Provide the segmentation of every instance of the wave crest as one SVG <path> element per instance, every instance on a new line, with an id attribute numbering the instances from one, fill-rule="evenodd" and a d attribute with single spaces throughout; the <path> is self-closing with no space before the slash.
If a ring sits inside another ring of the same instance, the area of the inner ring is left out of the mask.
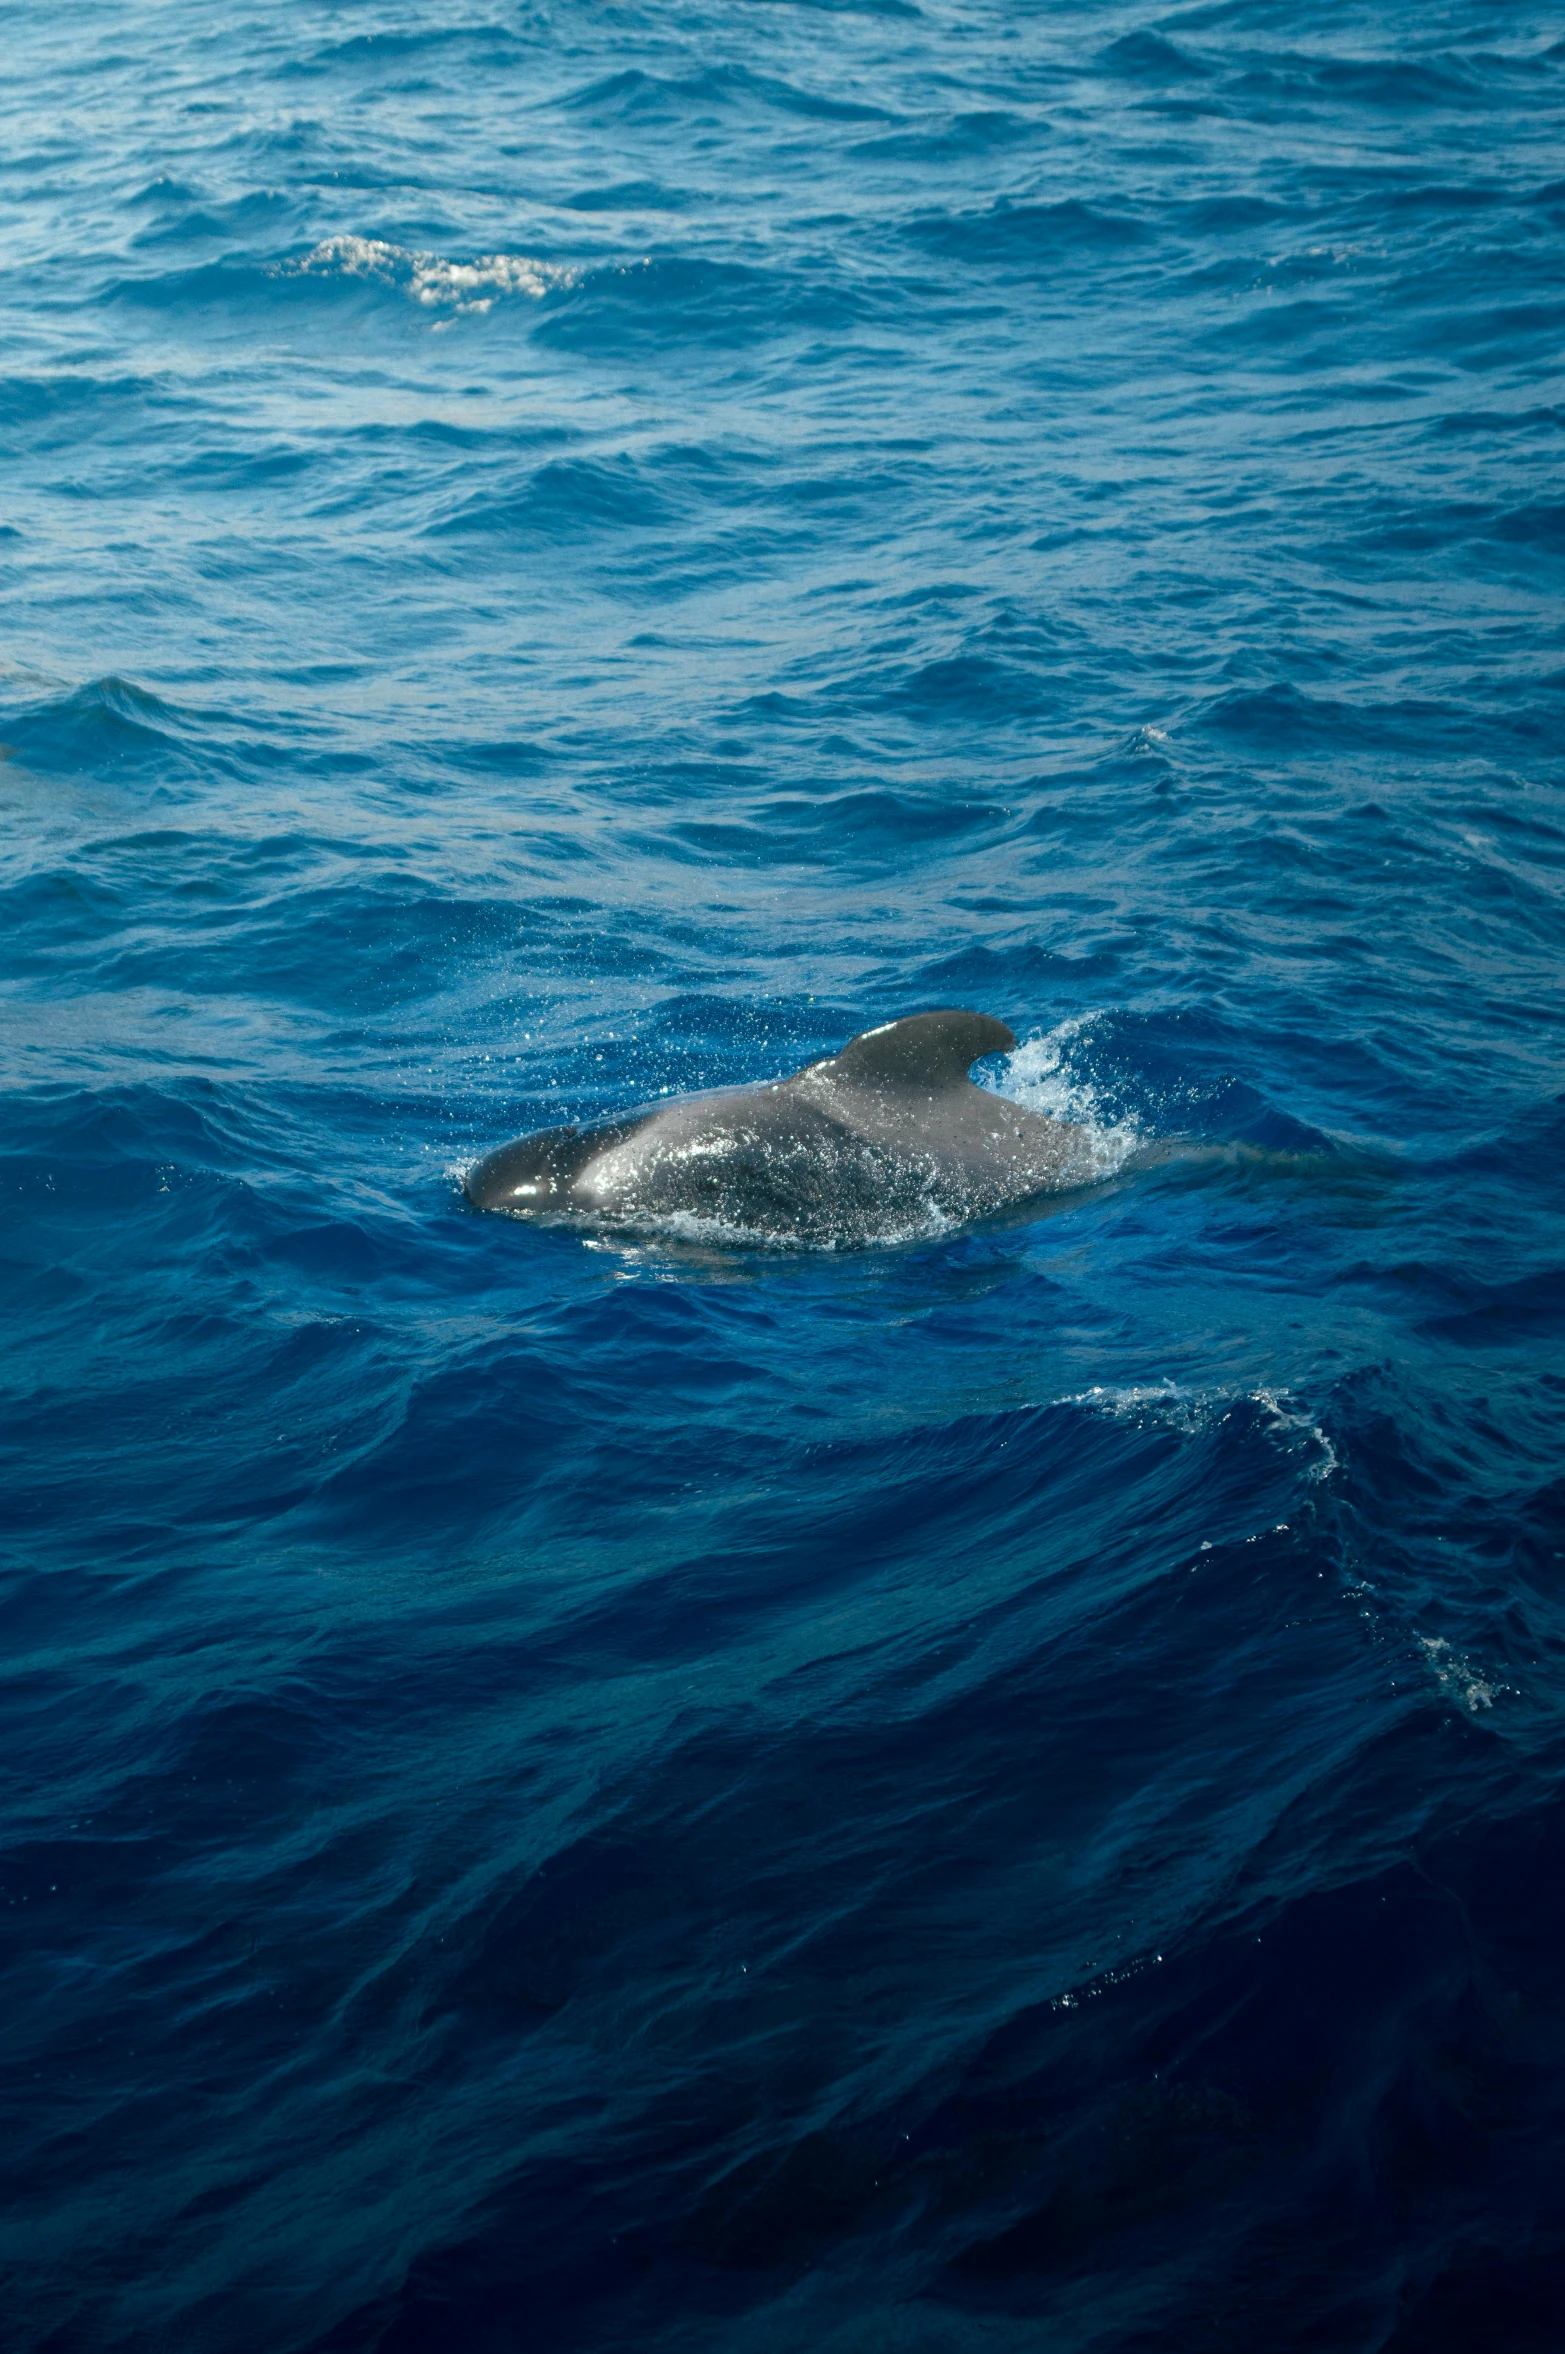
<path id="1" fill-rule="evenodd" d="M 343 233 L 321 242 L 301 259 L 280 265 L 280 274 L 372 278 L 393 286 L 424 307 L 466 313 L 486 313 L 500 296 L 519 295 L 540 301 L 546 294 L 579 283 L 580 270 L 522 255 L 493 253 L 458 262 L 427 249 L 409 249 L 384 240 Z"/>

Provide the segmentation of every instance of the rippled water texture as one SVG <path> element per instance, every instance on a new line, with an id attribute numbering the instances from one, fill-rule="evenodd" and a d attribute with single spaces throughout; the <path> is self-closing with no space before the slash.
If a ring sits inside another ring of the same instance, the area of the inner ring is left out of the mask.
<path id="1" fill-rule="evenodd" d="M 5 2339 L 25 2354 L 576 2354 L 1557 2353 L 1565 2290 L 1565 1513 L 1561 1087 L 1564 50 L 1557 17 L 1522 5 L 759 5 L 93 5 L 12 12 L 3 84 L 0 970 L 4 1723 Z M 1019 1213 L 874 1249 L 760 1250 L 728 1235 L 539 1230 L 465 1207 L 460 1172 L 518 1131 L 794 1069 L 871 1023 L 942 1004 L 998 1015 L 1024 1043 L 990 1081 L 1087 1129 L 1096 1181 Z"/>

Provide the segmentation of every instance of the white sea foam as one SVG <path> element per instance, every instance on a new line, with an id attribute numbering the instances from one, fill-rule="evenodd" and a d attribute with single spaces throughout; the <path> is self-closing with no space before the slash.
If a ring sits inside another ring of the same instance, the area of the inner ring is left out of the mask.
<path id="1" fill-rule="evenodd" d="M 410 299 L 427 308 L 453 313 L 484 313 L 501 296 L 521 295 L 537 301 L 553 290 L 580 282 L 580 270 L 523 256 L 502 253 L 482 255 L 465 262 L 451 260 L 431 251 L 404 248 L 389 241 L 342 234 L 323 241 L 301 260 L 278 266 L 287 274 L 368 278 L 399 287 Z"/>
<path id="2" fill-rule="evenodd" d="M 1078 1132 L 1065 1173 L 1066 1182 L 1088 1184 L 1117 1174 L 1144 1139 L 1135 1120 L 1106 1118 L 1098 1090 L 1072 1066 L 1075 1055 L 1098 1015 L 1089 1013 L 1064 1020 L 1047 1032 L 1028 1037 L 1006 1059 L 994 1090 L 1021 1104 L 1023 1108 L 1070 1125 Z"/>
<path id="3" fill-rule="evenodd" d="M 1338 1466 L 1338 1458 L 1329 1436 L 1308 1413 L 1285 1395 L 1265 1386 L 1244 1393 L 1188 1390 L 1168 1378 L 1160 1383 L 1095 1385 L 1061 1400 L 1121 1420 L 1155 1424 L 1192 1435 L 1222 1420 L 1236 1405 L 1246 1402 L 1262 1408 L 1276 1437 L 1289 1442 L 1299 1436 L 1310 1442 L 1315 1455 L 1304 1475 L 1311 1485 L 1328 1479 Z"/>
<path id="4" fill-rule="evenodd" d="M 1279 1432 L 1305 1432 L 1321 1451 L 1307 1476 L 1312 1483 L 1325 1482 L 1338 1467 L 1338 1457 L 1330 1439 L 1317 1423 L 1277 1392 L 1264 1387 L 1251 1393 L 1253 1400 L 1267 1411 Z"/>
<path id="5" fill-rule="evenodd" d="M 1130 1421 L 1140 1425 L 1151 1422 L 1192 1434 L 1205 1427 L 1232 1402 L 1227 1398 L 1189 1391 L 1169 1380 L 1156 1384 L 1096 1385 L 1068 1396 L 1061 1403 L 1081 1406 L 1116 1420 Z"/>
<path id="6" fill-rule="evenodd" d="M 1463 1655 L 1456 1652 L 1447 1638 L 1415 1636 L 1415 1641 L 1441 1689 L 1458 1700 L 1472 1715 L 1492 1707 L 1497 1696 L 1510 1688 L 1484 1675 Z"/>

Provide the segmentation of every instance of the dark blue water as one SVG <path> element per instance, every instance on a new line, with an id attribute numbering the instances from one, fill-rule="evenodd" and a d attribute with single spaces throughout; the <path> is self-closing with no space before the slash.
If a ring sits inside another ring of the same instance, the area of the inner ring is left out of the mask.
<path id="1" fill-rule="evenodd" d="M 4 2337 L 32 2351 L 1096 2354 L 1169 2349 L 1557 2353 L 1565 2308 L 1565 760 L 1565 41 L 1528 5 L 786 5 L 77 5 L 12 14 L 3 87 L 1 866 Z M 537 1231 L 463 1206 L 461 1170 L 520 1129 L 791 1069 L 869 1023 L 948 1003 L 1001 1016 L 1025 1042 L 996 1083 L 1090 1127 L 1102 1179 L 1013 1218 L 859 1249 L 790 1251 L 715 1233 Z"/>

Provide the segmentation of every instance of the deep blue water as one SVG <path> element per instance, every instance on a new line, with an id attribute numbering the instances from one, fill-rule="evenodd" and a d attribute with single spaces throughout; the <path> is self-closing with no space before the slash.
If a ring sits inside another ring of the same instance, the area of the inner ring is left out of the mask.
<path id="1" fill-rule="evenodd" d="M 4 2339 L 27 2354 L 497 2354 L 514 2349 L 767 2354 L 1558 2353 L 1565 2305 L 1565 905 L 1565 150 L 1560 19 L 1524 4 L 706 5 L 34 5 L 8 19 L 3 111 L 0 1459 L 3 1463 Z M 1025 1042 L 995 1083 L 1092 1127 L 1103 1180 L 1004 1221 L 839 1252 L 522 1226 L 463 1206 L 461 1170 L 520 1129 L 791 1069 L 867 1024 L 942 1003 L 998 1014 Z"/>

